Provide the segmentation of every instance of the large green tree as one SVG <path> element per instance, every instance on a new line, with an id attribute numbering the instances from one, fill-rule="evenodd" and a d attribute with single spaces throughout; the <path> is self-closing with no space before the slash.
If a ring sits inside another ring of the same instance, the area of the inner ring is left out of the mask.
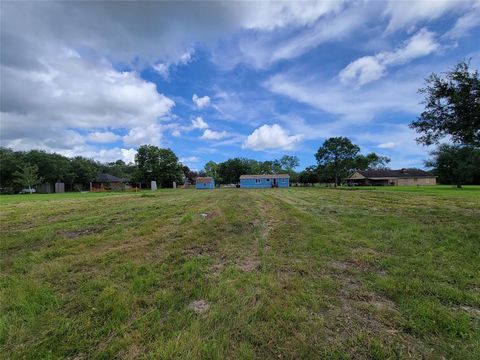
<path id="1" fill-rule="evenodd" d="M 16 177 L 14 174 L 17 170 L 25 165 L 23 158 L 22 153 L 16 152 L 10 149 L 6 148 L 0 148 L 0 189 L 2 193 L 7 193 L 12 192 L 18 187 L 16 181 L 15 183 Z"/>
<path id="2" fill-rule="evenodd" d="M 119 178 L 131 179 L 136 168 L 133 163 L 126 164 L 124 161 L 119 159 L 119 160 L 101 165 L 101 170 L 103 173 L 107 173 L 115 176 Z"/>
<path id="3" fill-rule="evenodd" d="M 182 165 L 182 173 L 183 171 L 185 181 L 187 181 L 187 180 L 192 184 L 194 184 L 197 178 L 197 177 L 202 176 L 206 176 L 206 175 L 203 171 L 199 172 L 192 170 L 187 166 L 186 165 Z"/>
<path id="4" fill-rule="evenodd" d="M 24 153 L 23 158 L 26 163 L 34 164 L 38 167 L 38 171 L 46 183 L 54 183 L 58 181 L 66 181 L 66 180 L 71 169 L 70 159 L 62 155 L 54 153 L 48 153 L 42 150 L 32 150 Z"/>
<path id="5" fill-rule="evenodd" d="M 316 167 L 314 166 L 310 166 L 312 167 L 307 167 L 304 171 L 300 172 L 298 176 L 298 181 L 302 184 L 307 185 L 311 184 L 312 185 L 318 182 L 319 180 L 318 171 Z"/>
<path id="6" fill-rule="evenodd" d="M 251 173 L 254 174 L 271 174 L 280 173 L 281 171 L 280 166 L 276 160 L 272 161 L 268 160 L 267 161 L 259 162 L 255 162 L 257 163 L 255 167 L 253 168 Z"/>
<path id="7" fill-rule="evenodd" d="M 432 158 L 426 161 L 426 167 L 433 167 L 433 171 L 438 177 L 440 183 L 449 184 L 453 184 L 460 188 L 464 184 L 480 184 L 480 149 L 472 146 L 442 144 L 437 147 L 437 149 L 431 152 Z"/>
<path id="8" fill-rule="evenodd" d="M 0 158 L 1 166 L 0 175 L 2 187 L 5 186 L 14 186 L 13 178 L 13 174 L 18 168 L 28 164 L 37 166 L 39 176 L 42 177 L 45 182 L 52 183 L 59 181 L 66 181 L 71 178 L 71 159 L 59 154 L 46 152 L 41 150 L 31 150 L 27 152 L 15 151 L 3 148 L 0 151 Z"/>
<path id="9" fill-rule="evenodd" d="M 252 168 L 251 163 L 248 159 L 240 158 L 233 158 L 219 164 L 218 169 L 218 174 L 223 184 L 238 184 L 240 176 L 246 174 L 252 174 Z"/>
<path id="10" fill-rule="evenodd" d="M 182 183 L 183 179 L 183 171 L 182 164 L 178 162 L 178 158 L 172 150 L 160 148 L 152 145 L 143 145 L 139 147 L 135 159 L 137 167 L 136 180 L 148 184 L 152 181 L 157 181 L 157 185 L 164 187 L 172 187 L 173 182 Z"/>
<path id="11" fill-rule="evenodd" d="M 100 164 L 93 160 L 80 156 L 76 156 L 70 160 L 70 169 L 65 181 L 70 184 L 79 183 L 83 184 L 94 181 L 97 177 L 100 170 Z"/>
<path id="12" fill-rule="evenodd" d="M 339 184 L 341 177 L 345 176 L 346 174 L 352 167 L 356 157 L 360 150 L 358 146 L 353 144 L 347 137 L 333 137 L 328 139 L 327 139 L 319 149 L 315 155 L 319 167 L 325 171 L 332 171 L 334 176 L 334 182 L 336 187 Z"/>
<path id="13" fill-rule="evenodd" d="M 453 143 L 471 146 L 480 146 L 480 79 L 478 70 L 470 70 L 469 63 L 464 61 L 457 64 L 452 70 L 440 75 L 433 73 L 426 79 L 425 87 L 419 89 L 419 93 L 424 95 L 424 101 L 425 109 L 416 120 L 409 126 L 422 135 L 416 140 L 426 145 L 438 143 L 447 136 Z"/>
<path id="14" fill-rule="evenodd" d="M 341 178 L 345 177 L 353 170 L 364 170 L 369 168 L 378 169 L 387 168 L 390 159 L 388 157 L 379 155 L 373 152 L 366 155 L 360 154 L 360 148 L 345 137 L 337 137 L 326 140 L 315 155 L 318 163 L 317 170 L 319 182 L 334 182 L 335 186 L 340 183 Z"/>
<path id="15" fill-rule="evenodd" d="M 38 174 L 38 167 L 35 165 L 28 165 L 23 166 L 20 170 L 13 173 L 14 177 L 15 177 L 14 181 L 23 187 L 28 189 L 29 193 L 33 193 L 33 187 L 41 182 L 42 182 L 42 178 Z"/>
<path id="16" fill-rule="evenodd" d="M 281 170 L 283 170 L 287 172 L 291 172 L 293 171 L 299 166 L 300 162 L 298 156 L 285 155 L 284 156 L 276 161 L 279 166 Z"/>
<path id="17" fill-rule="evenodd" d="M 388 167 L 388 163 L 390 162 L 390 158 L 376 154 L 373 152 L 366 155 L 362 155 L 360 154 L 356 156 L 353 162 L 353 168 L 360 170 L 365 170 L 369 168 L 372 169 L 384 169 Z"/>
<path id="18" fill-rule="evenodd" d="M 212 177 L 216 179 L 218 178 L 218 164 L 213 161 L 210 161 L 206 163 L 204 167 L 204 171 L 206 175 Z"/>

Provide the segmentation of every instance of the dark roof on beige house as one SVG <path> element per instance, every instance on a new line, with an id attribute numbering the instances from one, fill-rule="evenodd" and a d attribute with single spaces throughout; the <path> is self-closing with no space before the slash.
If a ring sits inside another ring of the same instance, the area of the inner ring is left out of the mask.
<path id="1" fill-rule="evenodd" d="M 119 178 L 110 174 L 109 174 L 103 173 L 105 174 L 99 174 L 94 182 L 107 183 L 126 182 L 128 182 L 128 179 Z"/>
<path id="2" fill-rule="evenodd" d="M 241 174 L 240 179 L 259 178 L 290 178 L 290 175 L 288 174 L 265 174 L 261 175 L 242 175 Z"/>
<path id="3" fill-rule="evenodd" d="M 366 178 L 410 178 L 429 177 L 433 177 L 435 176 L 423 170 L 419 169 L 401 169 L 397 170 L 383 169 L 369 169 L 365 170 L 358 170 L 354 173 L 358 173 Z"/>

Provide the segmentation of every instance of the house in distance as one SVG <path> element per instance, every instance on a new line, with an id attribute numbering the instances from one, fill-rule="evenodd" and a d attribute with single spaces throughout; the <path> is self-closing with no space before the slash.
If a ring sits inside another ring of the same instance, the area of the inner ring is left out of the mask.
<path id="1" fill-rule="evenodd" d="M 214 177 L 197 177 L 196 179 L 196 183 L 195 185 L 196 189 L 214 189 L 215 187 Z"/>
<path id="2" fill-rule="evenodd" d="M 347 184 L 355 186 L 362 185 L 380 186 L 383 185 L 397 186 L 408 185 L 436 185 L 436 177 L 426 171 L 418 169 L 407 169 L 403 168 L 398 170 L 381 169 L 375 170 L 377 169 L 358 170 L 356 171 L 346 179 Z"/>
<path id="3" fill-rule="evenodd" d="M 119 178 L 110 174 L 99 174 L 95 180 L 90 183 L 90 191 L 123 191 L 130 188 L 128 184 L 128 179 Z"/>
<path id="4" fill-rule="evenodd" d="M 282 188 L 289 187 L 289 182 L 290 176 L 287 174 L 267 174 L 263 175 L 240 175 L 240 187 L 243 188 L 278 188 L 276 187 Z"/>

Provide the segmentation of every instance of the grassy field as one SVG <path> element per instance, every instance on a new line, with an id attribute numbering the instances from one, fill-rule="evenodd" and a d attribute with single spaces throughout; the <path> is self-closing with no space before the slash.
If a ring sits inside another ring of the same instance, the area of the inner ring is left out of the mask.
<path id="1" fill-rule="evenodd" d="M 58 358 L 83 359 L 137 358 L 158 359 L 280 359 L 317 358 L 334 359 L 436 358 L 480 359 L 480 187 L 457 189 L 451 187 L 397 188 L 391 187 L 354 190 L 311 188 L 254 190 L 226 189 L 210 191 L 170 190 L 137 194 L 78 194 L 1 196 L 0 289 L 0 358 L 54 359 Z"/>

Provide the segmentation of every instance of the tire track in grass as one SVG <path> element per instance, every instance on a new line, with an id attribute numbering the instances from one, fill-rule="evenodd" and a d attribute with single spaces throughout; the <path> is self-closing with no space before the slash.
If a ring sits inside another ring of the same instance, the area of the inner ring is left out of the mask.
<path id="1" fill-rule="evenodd" d="M 319 205 L 315 200 L 293 197 L 291 192 L 280 192 L 272 191 L 268 195 L 289 209 L 288 213 L 297 217 L 302 224 L 304 241 L 308 243 L 307 238 L 315 239 L 324 245 L 324 250 L 331 250 L 324 255 L 319 253 L 319 257 L 311 256 L 307 261 L 317 264 L 318 268 L 312 275 L 318 275 L 332 279 L 336 290 L 331 293 L 328 299 L 327 309 L 312 315 L 319 318 L 324 322 L 323 331 L 328 339 L 328 343 L 333 343 L 339 349 L 343 349 L 348 356 L 355 358 L 369 358 L 369 353 L 364 351 L 370 347 L 377 347 L 379 352 L 389 356 L 396 353 L 400 353 L 404 355 L 426 353 L 427 350 L 420 341 L 408 334 L 403 333 L 399 323 L 399 312 L 394 302 L 377 293 L 367 290 L 364 275 L 381 270 L 374 267 L 372 262 L 363 262 L 362 253 L 367 255 L 365 259 L 381 257 L 374 249 L 358 247 L 350 248 L 348 244 L 341 244 L 343 235 L 346 229 L 342 226 L 342 218 L 345 212 L 350 212 L 341 198 L 332 203 L 332 199 L 320 206 L 331 209 L 326 215 L 321 216 L 310 210 Z M 343 247 L 342 252 L 335 251 L 335 247 Z M 317 232 L 322 236 L 316 236 Z"/>

